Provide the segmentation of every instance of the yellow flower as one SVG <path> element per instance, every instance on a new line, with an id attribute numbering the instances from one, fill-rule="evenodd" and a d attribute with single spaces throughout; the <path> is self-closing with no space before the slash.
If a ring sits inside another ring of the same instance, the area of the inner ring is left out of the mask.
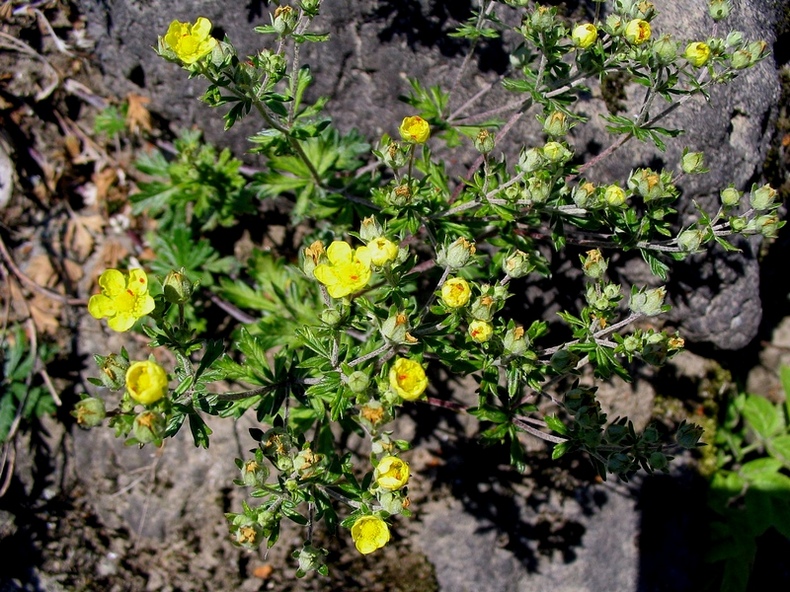
<path id="1" fill-rule="evenodd" d="M 691 42 L 686 48 L 684 54 L 684 58 L 695 67 L 702 67 L 709 60 L 711 53 L 710 47 L 705 42 Z"/>
<path id="2" fill-rule="evenodd" d="M 155 304 L 153 299 L 148 292 L 148 278 L 142 269 L 131 269 L 128 277 L 116 269 L 110 269 L 101 274 L 98 282 L 103 291 L 90 297 L 88 304 L 88 311 L 94 318 L 99 319 L 109 317 L 108 324 L 111 329 L 120 332 L 128 331 L 137 320 L 154 310 Z"/>
<path id="3" fill-rule="evenodd" d="M 483 343 L 489 341 L 493 334 L 493 326 L 489 322 L 475 319 L 471 322 L 468 329 L 469 334 L 473 340 L 479 343 Z"/>
<path id="4" fill-rule="evenodd" d="M 199 17 L 194 24 L 182 22 L 175 20 L 170 23 L 168 30 L 164 37 L 164 42 L 184 64 L 190 65 L 196 62 L 211 52 L 217 45 L 217 40 L 210 35 L 212 25 L 210 21 L 203 17 Z"/>
<path id="5" fill-rule="evenodd" d="M 598 35 L 597 29 L 594 24 L 586 23 L 576 26 L 572 32 L 572 40 L 574 45 L 582 49 L 586 49 L 593 45 L 597 39 Z"/>
<path id="6" fill-rule="evenodd" d="M 357 291 L 366 286 L 371 276 L 371 253 L 369 248 L 364 246 L 353 251 L 350 245 L 342 241 L 334 241 L 327 249 L 326 254 L 329 264 L 321 264 L 316 267 L 313 273 L 315 278 L 327 287 L 330 296 L 334 298 L 341 298 Z"/>
<path id="7" fill-rule="evenodd" d="M 471 296 L 471 290 L 468 283 L 465 279 L 458 277 L 447 279 L 441 289 L 441 298 L 445 305 L 452 308 L 461 308 L 467 304 Z"/>
<path id="8" fill-rule="evenodd" d="M 367 247 L 370 253 L 370 262 L 374 265 L 379 267 L 395 260 L 398 254 L 398 247 L 391 241 L 384 237 L 379 236 L 368 242 Z"/>
<path id="9" fill-rule="evenodd" d="M 621 207 L 626 201 L 626 195 L 624 190 L 619 186 L 615 184 L 607 186 L 604 192 L 604 201 L 609 205 L 613 207 Z"/>
<path id="10" fill-rule="evenodd" d="M 427 121 L 419 116 L 412 116 L 404 118 L 399 128 L 399 132 L 403 140 L 410 143 L 421 144 L 426 142 L 430 135 L 430 127 Z"/>
<path id="11" fill-rule="evenodd" d="M 154 403 L 166 395 L 168 391 L 168 380 L 166 372 L 163 367 L 154 362 L 148 361 L 142 361 L 131 364 L 126 373 L 126 385 L 127 391 L 132 399 L 142 404 L 147 405 Z"/>
<path id="12" fill-rule="evenodd" d="M 375 516 L 368 515 L 360 517 L 356 520 L 351 529 L 352 538 L 358 551 L 363 554 L 368 554 L 386 545 L 390 538 L 390 533 L 387 524 L 381 519 Z"/>
<path id="13" fill-rule="evenodd" d="M 650 25 L 647 21 L 640 19 L 634 19 L 627 24 L 624 32 L 626 40 L 633 45 L 639 45 L 650 39 L 651 33 L 651 29 Z"/>
<path id="14" fill-rule="evenodd" d="M 383 489 L 391 491 L 397 490 L 406 485 L 410 475 L 409 465 L 404 461 L 394 456 L 385 456 L 379 463 L 374 472 L 374 478 L 377 484 Z"/>
<path id="15" fill-rule="evenodd" d="M 413 360 L 405 358 L 397 358 L 389 371 L 389 380 L 391 388 L 404 400 L 412 401 L 418 399 L 423 393 L 428 385 L 428 380 L 422 367 L 419 363 Z"/>

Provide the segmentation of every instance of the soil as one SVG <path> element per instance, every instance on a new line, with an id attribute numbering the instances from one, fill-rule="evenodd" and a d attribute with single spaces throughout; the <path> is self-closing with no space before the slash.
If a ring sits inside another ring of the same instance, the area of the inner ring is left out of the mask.
<path id="1" fill-rule="evenodd" d="M 251 446 L 246 432 L 252 423 L 217 424 L 211 452 L 197 453 L 184 435 L 156 451 L 125 448 L 108 430 L 80 431 L 68 412 L 83 392 L 90 392 L 91 354 L 121 348 L 146 350 L 143 338 L 132 345 L 102 331 L 86 316 L 85 301 L 100 271 L 130 257 L 143 261 L 150 256 L 143 242 L 146 221 L 130 217 L 128 196 L 136 187 L 135 156 L 172 141 L 167 123 L 148 116 L 143 98 L 109 96 L 91 61 L 90 42 L 84 35 L 85 23 L 68 0 L 40 3 L 0 3 L 0 232 L 2 325 L 21 325 L 41 356 L 29 382 L 51 391 L 58 404 L 53 412 L 18 424 L 3 453 L 0 493 L 0 590 L 196 591 L 200 590 L 367 591 L 427 592 L 440 589 L 435 569 L 418 537 L 422 529 L 404 520 L 396 523 L 392 544 L 372 556 L 360 556 L 343 536 L 317 531 L 314 544 L 327 548 L 330 576 L 295 579 L 292 553 L 301 543 L 299 530 L 286 528 L 277 547 L 251 554 L 231 546 L 222 513 L 239 510 L 242 494 L 230 483 L 235 476 L 232 458 Z M 411 459 L 416 476 L 412 500 L 413 506 L 462 503 L 466 512 L 493 521 L 502 546 L 522 553 L 522 567 L 535 570 L 539 560 L 517 545 L 518 536 L 537 540 L 537 555 L 571 557 L 583 543 L 581 533 L 570 519 L 550 512 L 549 496 L 571 499 L 596 479 L 583 459 L 556 464 L 538 446 L 528 477 L 491 464 L 503 451 L 482 448 L 471 436 L 477 427 L 443 415 L 428 427 L 408 416 L 403 427 L 422 437 Z M 613 389 L 608 406 L 648 417 L 657 413 L 653 398 L 680 388 L 688 394 L 679 405 L 686 411 L 703 406 L 712 383 L 721 391 L 745 385 L 777 402 L 783 397 L 777 376 L 779 366 L 790 363 L 789 280 L 785 267 L 789 233 L 764 248 L 762 267 L 764 318 L 759 338 L 735 354 L 694 347 L 674 365 L 638 383 L 630 393 Z M 783 110 L 767 176 L 786 193 L 790 124 Z M 138 107 L 126 115 L 126 132 L 115 138 L 97 130 L 97 116 L 126 99 Z M 534 527 L 516 527 L 502 507 L 518 498 L 546 511 Z M 262 243 L 282 246 L 282 227 L 270 225 Z M 788 540 L 770 541 L 775 548 L 788 550 Z M 723 368 L 730 376 L 717 382 Z M 594 502 L 583 509 L 594 514 Z"/>

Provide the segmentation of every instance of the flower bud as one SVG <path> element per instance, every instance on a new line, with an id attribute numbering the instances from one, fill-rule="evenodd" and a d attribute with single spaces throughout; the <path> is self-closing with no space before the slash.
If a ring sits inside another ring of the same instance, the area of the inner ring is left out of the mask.
<path id="1" fill-rule="evenodd" d="M 307 479 L 313 476 L 323 459 L 323 455 L 314 453 L 310 448 L 305 448 L 299 452 L 293 460 L 293 466 L 299 475 L 299 479 Z"/>
<path id="2" fill-rule="evenodd" d="M 749 53 L 751 57 L 751 61 L 750 65 L 752 65 L 759 61 L 766 54 L 767 48 L 767 42 L 763 40 L 751 42 L 746 48 Z"/>
<path id="3" fill-rule="evenodd" d="M 320 571 L 324 565 L 327 553 L 322 549 L 317 548 L 309 544 L 305 544 L 300 551 L 294 552 L 294 556 L 297 558 L 298 568 L 296 573 L 297 577 L 305 575 L 310 572 L 315 571 Z"/>
<path id="4" fill-rule="evenodd" d="M 730 64 L 733 69 L 739 70 L 747 68 L 751 65 L 752 59 L 751 54 L 745 49 L 739 49 L 732 54 L 730 58 Z"/>
<path id="5" fill-rule="evenodd" d="M 570 126 L 566 114 L 560 111 L 554 111 L 544 120 L 543 125 L 544 132 L 553 137 L 560 137 L 566 135 Z M 550 160 L 554 161 L 549 154 L 546 154 L 546 149 L 544 146 L 544 156 Z"/>
<path id="6" fill-rule="evenodd" d="M 624 35 L 626 40 L 633 45 L 639 45 L 649 40 L 651 35 L 651 28 L 649 23 L 642 19 L 633 19 L 625 26 Z"/>
<path id="7" fill-rule="evenodd" d="M 637 290 L 635 286 L 630 299 L 629 306 L 630 310 L 637 314 L 642 314 L 646 316 L 655 316 L 665 311 L 664 306 L 664 300 L 666 295 L 666 291 L 664 287 L 649 289 L 643 289 Z"/>
<path id="8" fill-rule="evenodd" d="M 326 261 L 326 249 L 321 241 L 314 241 L 311 245 L 303 250 L 302 270 L 310 278 L 314 277 L 313 272 L 318 265 Z"/>
<path id="9" fill-rule="evenodd" d="M 392 206 L 399 207 L 406 205 L 411 201 L 411 190 L 408 184 L 401 184 L 392 189 L 387 196 L 387 204 Z"/>
<path id="10" fill-rule="evenodd" d="M 304 11 L 307 14 L 312 17 L 317 16 L 319 7 L 320 7 L 321 0 L 300 0 L 300 6 Z"/>
<path id="11" fill-rule="evenodd" d="M 341 312 L 334 308 L 327 308 L 322 311 L 320 315 L 320 319 L 326 326 L 331 327 L 337 327 L 343 321 L 343 316 Z"/>
<path id="12" fill-rule="evenodd" d="M 362 394 L 366 392 L 370 383 L 370 379 L 367 373 L 358 370 L 353 372 L 348 376 L 347 383 L 350 390 L 356 394 Z"/>
<path id="13" fill-rule="evenodd" d="M 673 41 L 669 35 L 667 34 L 658 39 L 654 44 L 653 50 L 659 63 L 663 65 L 666 65 L 670 63 L 676 58 L 679 47 L 677 42 Z"/>
<path id="14" fill-rule="evenodd" d="M 361 223 L 359 235 L 361 240 L 366 243 L 383 235 L 383 228 L 373 216 L 371 216 L 363 219 Z"/>
<path id="15" fill-rule="evenodd" d="M 698 251 L 704 240 L 705 233 L 699 229 L 695 228 L 690 228 L 680 233 L 677 239 L 677 243 L 682 252 L 687 253 L 694 253 Z"/>
<path id="16" fill-rule="evenodd" d="M 743 33 L 740 31 L 731 31 L 725 39 L 725 43 L 727 47 L 740 47 L 743 43 Z"/>
<path id="17" fill-rule="evenodd" d="M 766 184 L 759 188 L 753 187 L 749 199 L 751 207 L 758 211 L 770 210 L 777 196 L 777 191 L 773 189 L 770 185 Z"/>
<path id="18" fill-rule="evenodd" d="M 528 150 L 522 150 L 519 157 L 519 161 L 517 165 L 518 170 L 523 173 L 531 173 L 540 169 L 543 165 L 545 161 L 541 152 L 541 151 L 535 148 L 532 148 Z"/>
<path id="19" fill-rule="evenodd" d="M 671 336 L 667 339 L 667 345 L 670 350 L 680 350 L 684 348 L 685 344 L 685 340 L 681 337 L 677 335 Z"/>
<path id="20" fill-rule="evenodd" d="M 374 480 L 379 487 L 388 491 L 395 491 L 400 489 L 406 485 L 410 476 L 410 471 L 409 466 L 406 462 L 395 456 L 385 456 L 376 467 L 374 473 Z"/>
<path id="21" fill-rule="evenodd" d="M 438 250 L 436 260 L 439 266 L 452 269 L 459 269 L 465 266 L 476 250 L 475 245 L 464 237 L 460 237 L 448 246 L 443 246 Z"/>
<path id="22" fill-rule="evenodd" d="M 581 49 L 586 49 L 592 46 L 596 41 L 598 37 L 597 29 L 594 24 L 586 23 L 577 26 L 573 29 L 571 37 L 574 45 L 575 46 Z"/>
<path id="23" fill-rule="evenodd" d="M 378 491 L 377 498 L 379 503 L 384 511 L 391 515 L 396 515 L 402 513 L 404 506 L 404 500 L 400 494 L 387 491 Z"/>
<path id="24" fill-rule="evenodd" d="M 607 187 L 604 191 L 604 201 L 609 207 L 618 208 L 624 205 L 626 201 L 626 193 L 619 185 L 613 184 Z"/>
<path id="25" fill-rule="evenodd" d="M 641 341 L 636 335 L 630 335 L 625 338 L 623 342 L 623 346 L 624 350 L 630 354 L 633 354 L 637 352 L 641 345 Z"/>
<path id="26" fill-rule="evenodd" d="M 555 11 L 547 7 L 542 6 L 538 6 L 532 14 L 527 17 L 528 21 L 525 25 L 537 32 L 545 32 L 550 30 L 553 28 L 555 21 Z"/>
<path id="27" fill-rule="evenodd" d="M 704 432 L 702 427 L 692 423 L 684 423 L 679 426 L 675 437 L 678 444 L 685 449 L 693 449 L 697 447 Z"/>
<path id="28" fill-rule="evenodd" d="M 272 78 L 279 81 L 285 73 L 287 67 L 285 59 L 283 56 L 268 49 L 264 49 L 255 56 L 255 61 L 259 67 L 263 70 Z"/>
<path id="29" fill-rule="evenodd" d="M 572 197 L 575 205 L 580 208 L 585 209 L 590 209 L 595 207 L 598 200 L 596 194 L 596 189 L 592 182 L 585 182 L 575 187 L 574 186 Z"/>
<path id="30" fill-rule="evenodd" d="M 521 326 L 516 326 L 514 327 L 509 327 L 504 336 L 503 341 L 503 348 L 506 353 L 511 355 L 518 356 L 522 355 L 529 348 L 529 343 L 524 328 Z"/>
<path id="31" fill-rule="evenodd" d="M 98 398 L 90 397 L 85 397 L 75 404 L 71 414 L 76 420 L 78 425 L 82 428 L 91 428 L 100 425 L 106 416 L 106 410 L 104 401 Z"/>
<path id="32" fill-rule="evenodd" d="M 273 27 L 280 36 L 284 36 L 292 32 L 297 22 L 298 16 L 292 7 L 286 5 L 284 6 L 278 6 L 274 13 L 273 22 Z"/>
<path id="33" fill-rule="evenodd" d="M 454 277 L 448 279 L 443 285 L 441 289 L 441 298 L 443 303 L 450 308 L 456 309 L 463 307 L 469 302 L 471 295 L 471 289 L 468 282 L 464 278 L 458 277 Z"/>
<path id="34" fill-rule="evenodd" d="M 129 396 L 136 401 L 144 405 L 149 405 L 156 402 L 165 396 L 168 391 L 168 378 L 165 369 L 157 363 L 148 360 L 146 361 L 136 362 L 130 365 L 126 372 L 126 386 Z"/>
<path id="35" fill-rule="evenodd" d="M 483 154 L 487 154 L 492 151 L 495 145 L 495 135 L 486 129 L 481 129 L 478 133 L 473 142 L 476 150 Z"/>
<path id="36" fill-rule="evenodd" d="M 551 163 L 556 163 L 560 164 L 568 161 L 572 156 L 572 152 L 562 144 L 558 142 L 552 141 L 545 144 L 543 148 L 543 156 Z"/>
<path id="37" fill-rule="evenodd" d="M 489 321 L 493 318 L 494 306 L 496 302 L 490 295 L 485 294 L 475 299 L 470 308 L 470 314 L 475 319 L 483 321 Z"/>
<path id="38" fill-rule="evenodd" d="M 633 13 L 636 17 L 649 20 L 655 16 L 656 12 L 654 4 L 645 0 L 641 0 L 640 2 L 636 3 L 634 13 Z"/>
<path id="39" fill-rule="evenodd" d="M 374 266 L 381 267 L 395 260 L 398 254 L 398 247 L 393 242 L 382 236 L 379 236 L 368 242 L 367 245 L 370 255 L 370 261 Z"/>
<path id="40" fill-rule="evenodd" d="M 141 443 L 155 443 L 161 441 L 166 425 L 164 416 L 160 413 L 149 411 L 143 411 L 135 417 L 132 429 L 132 433 L 135 439 Z"/>
<path id="41" fill-rule="evenodd" d="M 164 297 L 166 301 L 172 304 L 186 304 L 190 299 L 195 287 L 185 274 L 185 269 L 181 267 L 180 271 L 170 271 L 167 275 L 164 281 L 163 286 Z"/>
<path id="42" fill-rule="evenodd" d="M 620 16 L 612 14 L 607 17 L 606 22 L 606 29 L 608 29 L 611 35 L 619 35 L 623 34 L 625 24 Z"/>
<path id="43" fill-rule="evenodd" d="M 430 127 L 427 121 L 419 116 L 411 116 L 404 118 L 399 128 L 399 132 L 402 139 L 407 142 L 413 144 L 423 144 L 430 138 Z"/>
<path id="44" fill-rule="evenodd" d="M 742 232 L 746 230 L 748 224 L 746 219 L 742 217 L 730 217 L 729 224 L 734 233 L 738 233 Z"/>
<path id="45" fill-rule="evenodd" d="M 663 181 L 659 174 L 650 169 L 638 169 L 631 174 L 628 180 L 628 184 L 629 188 L 637 192 L 646 201 L 654 200 L 663 197 L 666 193 Z"/>
<path id="46" fill-rule="evenodd" d="M 94 359 L 99 367 L 100 373 L 99 377 L 103 385 L 110 390 L 119 390 L 125 386 L 125 375 L 129 365 L 129 361 L 121 355 L 113 354 L 106 356 L 94 355 Z"/>
<path id="47" fill-rule="evenodd" d="M 701 67 L 707 63 L 710 57 L 711 53 L 710 47 L 705 42 L 693 42 L 688 44 L 684 52 L 684 57 L 689 63 L 698 68 Z"/>
<path id="48" fill-rule="evenodd" d="M 732 186 L 730 186 L 721 191 L 720 196 L 723 207 L 728 208 L 734 207 L 738 205 L 741 197 L 741 193 L 736 189 Z"/>
<path id="49" fill-rule="evenodd" d="M 269 471 L 267 467 L 256 459 L 251 459 L 245 462 L 238 461 L 236 462 L 241 464 L 240 469 L 242 478 L 241 480 L 246 487 L 262 487 L 265 483 L 269 475 Z"/>
<path id="50" fill-rule="evenodd" d="M 378 400 L 371 400 L 360 408 L 359 417 L 361 422 L 365 422 L 374 428 L 388 419 L 388 415 L 386 410 Z"/>
<path id="51" fill-rule="evenodd" d="M 777 216 L 772 214 L 766 214 L 755 218 L 754 222 L 757 233 L 758 233 L 767 238 L 776 238 L 778 230 L 782 226 Z"/>
<path id="52" fill-rule="evenodd" d="M 731 9 L 731 4 L 729 0 L 710 0 L 708 10 L 709 10 L 709 14 L 714 21 L 723 20 L 729 16 Z"/>
<path id="53" fill-rule="evenodd" d="M 583 271 L 586 276 L 597 280 L 603 277 L 608 267 L 608 261 L 604 259 L 600 250 L 598 249 L 594 249 L 588 251 L 581 259 L 582 261 Z"/>
<path id="54" fill-rule="evenodd" d="M 490 322 L 474 319 L 469 325 L 468 332 L 473 341 L 480 343 L 484 343 L 490 340 L 493 335 L 494 330 L 493 326 Z"/>
<path id="55" fill-rule="evenodd" d="M 407 342 L 407 333 L 409 329 L 408 317 L 402 312 L 390 315 L 381 325 L 380 331 L 382 335 L 388 342 L 398 344 Z"/>
<path id="56" fill-rule="evenodd" d="M 549 174 L 539 174 L 536 175 L 529 178 L 526 189 L 526 197 L 533 203 L 543 203 L 550 197 L 552 185 Z"/>
<path id="57" fill-rule="evenodd" d="M 234 544 L 247 549 L 257 549 L 263 541 L 264 536 L 262 527 L 251 518 L 243 515 L 237 515 L 235 522 L 239 522 L 231 525 L 230 529 L 232 540 Z"/>
<path id="58" fill-rule="evenodd" d="M 692 152 L 684 151 L 681 162 L 681 167 L 684 173 L 689 174 L 698 174 L 708 172 L 708 170 L 704 165 L 704 154 L 701 152 Z"/>
<path id="59" fill-rule="evenodd" d="M 392 169 L 396 170 L 406 165 L 409 158 L 409 150 L 405 148 L 397 142 L 390 140 L 386 147 L 378 154 L 384 164 Z"/>
<path id="60" fill-rule="evenodd" d="M 532 263 L 530 255 L 519 250 L 518 250 L 508 255 L 502 262 L 502 269 L 510 278 L 520 278 L 525 276 L 532 272 L 536 266 Z"/>

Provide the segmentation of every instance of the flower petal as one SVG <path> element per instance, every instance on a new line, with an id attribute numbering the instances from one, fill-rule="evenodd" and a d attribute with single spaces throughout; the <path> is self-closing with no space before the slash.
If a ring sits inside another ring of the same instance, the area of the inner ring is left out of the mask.
<path id="1" fill-rule="evenodd" d="M 101 275 L 98 282 L 104 294 L 111 298 L 116 296 L 125 290 L 127 284 L 126 279 L 123 273 L 116 269 L 109 269 L 104 272 Z"/>
<path id="2" fill-rule="evenodd" d="M 88 311 L 90 315 L 97 319 L 101 319 L 105 317 L 116 315 L 116 307 L 114 301 L 103 294 L 96 294 L 91 296 L 88 302 Z"/>
<path id="3" fill-rule="evenodd" d="M 123 312 L 125 313 L 120 313 L 112 317 L 108 320 L 108 326 L 113 330 L 119 332 L 124 332 L 129 330 L 134 324 L 136 320 L 136 317 L 130 313 Z"/>
<path id="4" fill-rule="evenodd" d="M 353 252 L 351 246 L 347 243 L 343 241 L 335 241 L 327 248 L 327 257 L 332 265 L 337 265 L 351 263 L 353 256 Z"/>

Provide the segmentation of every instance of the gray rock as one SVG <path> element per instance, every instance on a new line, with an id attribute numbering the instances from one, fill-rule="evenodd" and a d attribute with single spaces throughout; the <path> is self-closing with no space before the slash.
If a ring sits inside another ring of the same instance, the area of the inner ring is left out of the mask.
<path id="1" fill-rule="evenodd" d="M 424 513 L 416 539 L 435 567 L 440 589 L 455 592 L 541 592 L 549 589 L 558 592 L 597 592 L 601 590 L 628 592 L 637 590 L 638 572 L 637 534 L 639 519 L 634 500 L 628 493 L 605 486 L 597 486 L 578 494 L 583 498 L 597 497 L 606 501 L 592 511 L 572 498 L 565 498 L 555 510 L 574 528 L 582 533 L 579 547 L 564 556 L 559 550 L 552 553 L 538 551 L 538 540 L 524 540 L 519 543 L 530 549 L 532 561 L 526 561 L 510 548 L 510 543 L 490 521 L 465 512 L 458 502 L 432 502 L 423 509 Z M 534 524 L 545 516 L 524 507 L 522 520 L 527 524 Z M 562 529 L 553 535 L 563 537 Z"/>
<path id="2" fill-rule="evenodd" d="M 314 93 L 331 97 L 328 110 L 341 130 L 356 128 L 374 142 L 383 133 L 394 133 L 398 122 L 409 109 L 396 98 L 409 90 L 406 78 L 412 75 L 427 83 L 451 87 L 465 52 L 462 43 L 444 36 L 458 20 L 468 17 L 468 6 L 446 1 L 401 2 L 325 0 L 315 29 L 332 33 L 329 43 L 306 46 L 300 61 L 311 66 L 316 82 Z M 252 53 L 266 41 L 252 27 L 270 22 L 264 2 L 247 2 L 242 9 L 237 2 L 210 0 L 135 1 L 78 0 L 77 5 L 88 15 L 88 31 L 96 40 L 96 56 L 105 72 L 109 90 L 121 96 L 133 91 L 150 96 L 151 108 L 178 127 L 201 126 L 209 140 L 231 147 L 240 155 L 250 147 L 245 138 L 256 132 L 256 123 L 250 119 L 224 135 L 222 119 L 197 101 L 205 85 L 199 79 L 187 80 L 183 71 L 156 56 L 152 49 L 171 19 L 192 20 L 200 14 L 213 20 L 218 34 L 227 33 L 243 54 Z M 694 98 L 661 122 L 664 126 L 686 128 L 687 134 L 669 142 L 665 154 L 632 141 L 589 174 L 597 180 L 624 179 L 633 167 L 652 165 L 676 169 L 684 146 L 705 152 L 711 173 L 684 179 L 681 185 L 687 205 L 693 199 L 708 209 L 716 208 L 718 191 L 730 183 L 743 190 L 759 179 L 776 116 L 779 82 L 776 64 L 769 58 L 728 86 L 712 88 L 709 105 Z M 676 267 L 676 286 L 686 290 L 685 296 L 675 300 L 671 318 L 690 341 L 709 342 L 723 349 L 740 349 L 755 336 L 761 316 L 755 244 L 744 244 L 744 253 L 730 256 L 717 252 Z M 513 98 L 496 85 L 497 73 L 507 66 L 506 55 L 497 43 L 490 43 L 477 53 L 469 75 L 461 78 L 455 103 L 489 85 L 496 86 L 485 98 L 486 109 L 496 107 Z M 668 30 L 682 42 L 703 38 L 713 28 L 703 1 L 664 2 L 661 15 L 654 23 L 654 36 Z M 778 9 L 758 0 L 737 2 L 729 21 L 743 31 L 747 38 L 773 41 Z M 596 90 L 580 107 L 592 118 L 590 126 L 580 126 L 574 138 L 579 152 L 608 144 L 599 115 L 606 110 Z M 528 113 L 499 147 L 513 156 L 521 145 L 542 142 L 534 117 Z M 462 151 L 447 161 L 454 172 L 461 172 L 472 159 L 471 151 Z M 643 88 L 633 85 L 627 89 L 627 104 L 634 108 L 642 100 Z M 626 282 L 635 281 L 643 272 L 634 269 L 623 274 Z M 688 221 L 691 205 L 681 213 Z"/>

